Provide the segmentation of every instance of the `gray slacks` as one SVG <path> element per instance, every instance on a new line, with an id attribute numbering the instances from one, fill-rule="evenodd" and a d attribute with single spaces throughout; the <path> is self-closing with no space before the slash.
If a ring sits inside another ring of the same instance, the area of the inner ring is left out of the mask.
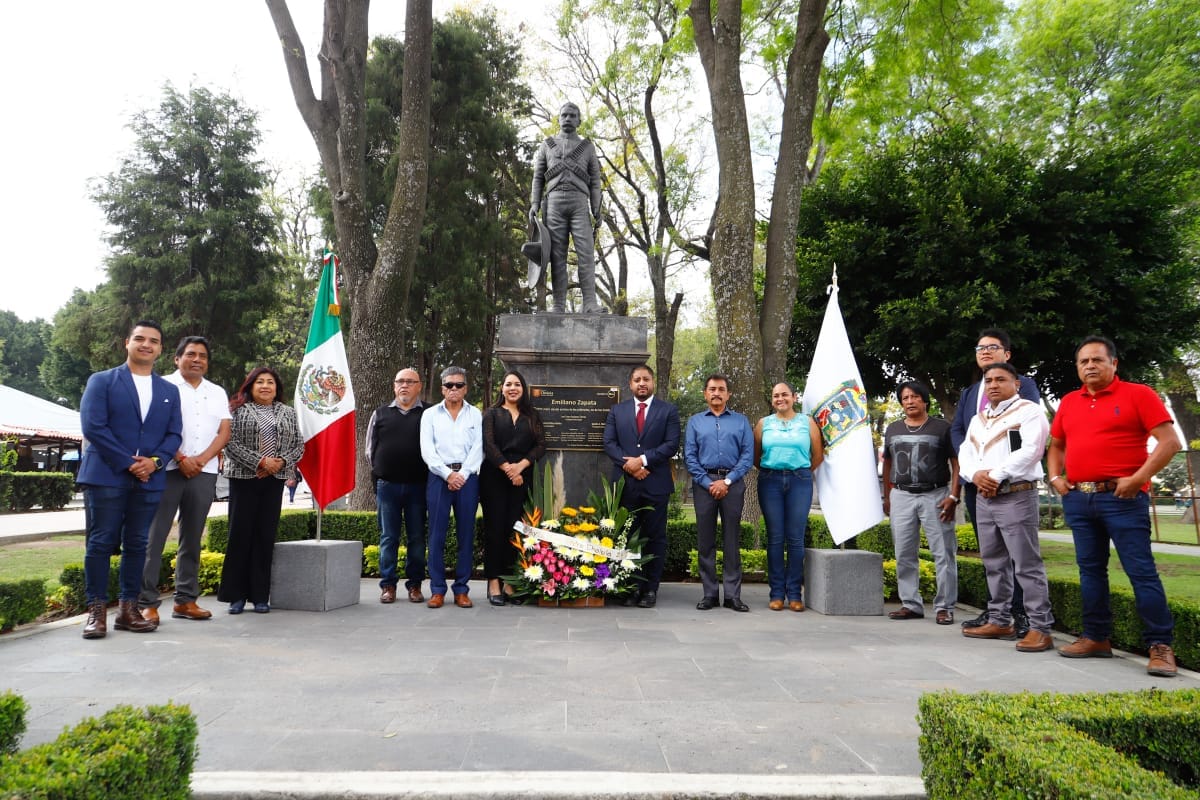
<path id="1" fill-rule="evenodd" d="M 184 477 L 179 469 L 168 471 L 161 501 L 150 527 L 139 604 L 142 608 L 159 606 L 161 601 L 157 586 L 161 567 L 163 549 L 177 512 L 180 518 L 179 531 L 179 547 L 176 560 L 175 579 L 175 602 L 180 605 L 195 601 L 199 595 L 199 581 L 198 577 L 201 542 L 207 518 L 214 496 L 217 473 L 202 473 L 190 479 Z"/>
<path id="2" fill-rule="evenodd" d="M 890 507 L 889 516 L 894 543 L 898 594 L 903 606 L 919 613 L 925 613 L 919 586 L 919 565 L 920 531 L 923 526 L 934 560 L 936 575 L 935 610 L 954 610 L 958 594 L 958 579 L 956 555 L 957 546 L 954 521 L 943 522 L 939 518 L 938 503 L 946 498 L 947 488 L 914 494 L 894 487 L 889 495 Z"/>
<path id="3" fill-rule="evenodd" d="M 696 515 L 697 535 L 698 567 L 705 597 L 719 598 L 719 587 L 716 577 L 716 525 L 718 512 L 721 518 L 723 541 L 723 573 L 724 595 L 726 599 L 739 599 L 742 576 L 740 557 L 740 524 L 744 504 L 745 482 L 740 479 L 730 486 L 728 494 L 721 500 L 715 500 L 706 489 L 693 482 L 693 502 Z"/>
<path id="4" fill-rule="evenodd" d="M 1032 629 L 1049 634 L 1053 621 L 1046 574 L 1038 537 L 1039 517 L 1038 492 L 1033 489 L 989 498 L 980 495 L 977 499 L 979 544 L 991 599 L 988 604 L 989 620 L 995 624 L 1005 626 L 1012 624 L 1012 600 L 1014 573 L 1024 592 L 1024 607 Z"/>

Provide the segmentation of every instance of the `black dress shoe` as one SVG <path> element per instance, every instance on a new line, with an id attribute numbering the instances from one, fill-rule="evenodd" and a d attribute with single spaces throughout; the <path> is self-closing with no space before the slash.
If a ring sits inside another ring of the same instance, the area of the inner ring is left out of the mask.
<path id="1" fill-rule="evenodd" d="M 750 612 L 750 607 L 738 598 L 726 598 L 723 604 L 724 607 L 740 612 Z"/>
<path id="2" fill-rule="evenodd" d="M 622 602 L 622 605 L 626 607 L 633 607 L 637 606 L 641 597 L 640 592 L 634 591 L 627 595 Z"/>
<path id="3" fill-rule="evenodd" d="M 495 593 L 497 594 L 487 593 L 487 600 L 489 604 L 495 607 L 500 607 L 505 606 L 507 601 L 503 593 Z"/>
<path id="4" fill-rule="evenodd" d="M 961 623 L 961 628 L 968 629 L 981 627 L 989 622 L 989 613 L 986 608 L 976 617 L 965 621 Z"/>
<path id="5" fill-rule="evenodd" d="M 718 605 L 718 597 L 706 596 L 696 604 L 696 608 L 699 610 L 710 610 Z"/>
<path id="6" fill-rule="evenodd" d="M 1022 638 L 1030 632 L 1030 624 L 1028 616 L 1022 611 L 1013 613 L 1013 623 L 1015 630 L 1015 635 L 1018 640 Z"/>
<path id="7" fill-rule="evenodd" d="M 657 595 L 655 591 L 646 591 L 637 602 L 637 606 L 640 608 L 652 608 L 656 606 Z"/>

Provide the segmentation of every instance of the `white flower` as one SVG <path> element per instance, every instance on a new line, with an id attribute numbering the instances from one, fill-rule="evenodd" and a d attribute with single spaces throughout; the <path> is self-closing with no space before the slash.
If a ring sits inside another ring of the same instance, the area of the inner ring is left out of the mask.
<path id="1" fill-rule="evenodd" d="M 599 523 L 600 527 L 606 530 L 613 530 L 615 527 L 615 520 L 611 518 L 602 518 Z"/>
<path id="2" fill-rule="evenodd" d="M 605 590 L 609 591 L 613 590 L 616 586 L 616 579 L 610 576 L 605 578 L 604 578 L 602 582 Z"/>
<path id="3" fill-rule="evenodd" d="M 580 576 L 573 579 L 571 586 L 578 590 L 586 590 L 590 588 L 590 581 L 585 577 Z"/>
<path id="4" fill-rule="evenodd" d="M 633 570 L 635 566 L 634 562 L 630 559 L 625 559 L 620 562 L 620 567 L 624 570 L 629 571 Z"/>
<path id="5" fill-rule="evenodd" d="M 560 528 L 560 524 L 558 520 L 552 519 L 542 521 L 541 527 L 548 530 L 556 530 Z"/>
<path id="6" fill-rule="evenodd" d="M 524 577 L 532 581 L 539 582 L 543 579 L 544 572 L 543 568 L 539 565 L 531 565 L 524 570 Z"/>
<path id="7" fill-rule="evenodd" d="M 537 550 L 540 539 L 535 535 L 526 536 L 523 542 L 523 549 L 529 551 Z"/>

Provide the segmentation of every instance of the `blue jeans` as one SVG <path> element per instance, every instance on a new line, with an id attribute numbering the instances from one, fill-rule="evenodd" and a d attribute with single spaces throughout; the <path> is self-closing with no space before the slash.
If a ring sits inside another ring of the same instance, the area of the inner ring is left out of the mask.
<path id="1" fill-rule="evenodd" d="M 767 568 L 770 599 L 775 600 L 802 601 L 803 568 L 806 528 L 813 495 L 813 483 L 811 469 L 803 468 L 790 471 L 760 469 L 758 479 L 758 496 L 767 531 Z"/>
<path id="2" fill-rule="evenodd" d="M 380 587 L 395 587 L 398 582 L 397 567 L 400 533 L 403 525 L 407 534 L 406 580 L 405 589 L 419 588 L 424 580 L 426 567 L 426 484 L 398 483 L 377 479 L 376 484 L 376 494 L 380 532 Z"/>
<path id="3" fill-rule="evenodd" d="M 428 563 L 430 578 L 430 589 L 432 594 L 445 594 L 447 589 L 444 555 L 450 512 L 454 511 L 457 539 L 457 552 L 452 590 L 455 595 L 466 595 L 469 591 L 469 580 L 473 567 L 473 544 L 476 512 L 478 507 L 479 489 L 478 476 L 471 474 L 459 491 L 450 491 L 447 482 L 431 472 L 428 479 L 426 496 L 429 522 L 429 542 Z"/>
<path id="4" fill-rule="evenodd" d="M 1072 531 L 1080 577 L 1084 637 L 1099 641 L 1107 640 L 1112 636 L 1113 622 L 1109 599 L 1109 542 L 1115 547 L 1122 566 L 1133 588 L 1137 611 L 1142 621 L 1143 639 L 1147 645 L 1162 643 L 1171 644 L 1173 640 L 1173 620 L 1157 570 L 1150 544 L 1149 496 L 1141 491 L 1132 499 L 1120 499 L 1110 492 L 1092 493 L 1070 491 L 1063 499 L 1065 522 Z"/>
<path id="5" fill-rule="evenodd" d="M 141 589 L 141 578 L 145 562 L 149 528 L 160 502 L 162 491 L 147 491 L 131 485 L 127 488 L 84 486 L 85 513 L 87 537 L 84 561 L 87 603 L 107 602 L 110 559 L 120 545 L 121 550 L 120 575 L 120 600 L 137 600 Z"/>

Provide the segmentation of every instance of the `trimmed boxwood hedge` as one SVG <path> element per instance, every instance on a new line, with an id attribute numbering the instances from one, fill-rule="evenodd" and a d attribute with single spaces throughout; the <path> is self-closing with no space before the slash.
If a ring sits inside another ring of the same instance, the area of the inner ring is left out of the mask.
<path id="1" fill-rule="evenodd" d="M 68 504 L 73 496 L 75 484 L 75 477 L 72 473 L 46 472 L 13 472 L 6 475 L 10 488 L 6 508 L 20 512 L 38 506 L 48 510 L 60 510 Z"/>
<path id="2" fill-rule="evenodd" d="M 196 755 L 197 724 L 188 707 L 169 704 L 141 709 L 130 706 L 119 706 L 98 718 L 90 718 L 63 732 L 55 741 L 0 759 L 0 798 L 71 800 L 102 797 L 106 800 L 187 800 L 190 796 L 190 777 Z"/>
<path id="3" fill-rule="evenodd" d="M 923 778 L 930 800 L 991 800 L 995 798 L 1051 797 L 1069 800 L 1088 798 L 1151 798 L 1169 800 L 1197 797 L 1200 756 L 1200 689 L 1165 692 L 1157 690 L 1121 693 L 1010 695 L 991 693 L 968 695 L 952 692 L 929 693 L 919 699 L 920 751 Z"/>
<path id="4" fill-rule="evenodd" d="M 16 752 L 20 738 L 25 730 L 25 714 L 27 710 L 27 704 L 20 696 L 11 691 L 0 692 L 0 760 L 6 755 Z"/>
<path id="5" fill-rule="evenodd" d="M 0 632 L 8 631 L 18 625 L 33 621 L 45 611 L 45 582 L 36 578 L 17 581 L 0 582 Z"/>

